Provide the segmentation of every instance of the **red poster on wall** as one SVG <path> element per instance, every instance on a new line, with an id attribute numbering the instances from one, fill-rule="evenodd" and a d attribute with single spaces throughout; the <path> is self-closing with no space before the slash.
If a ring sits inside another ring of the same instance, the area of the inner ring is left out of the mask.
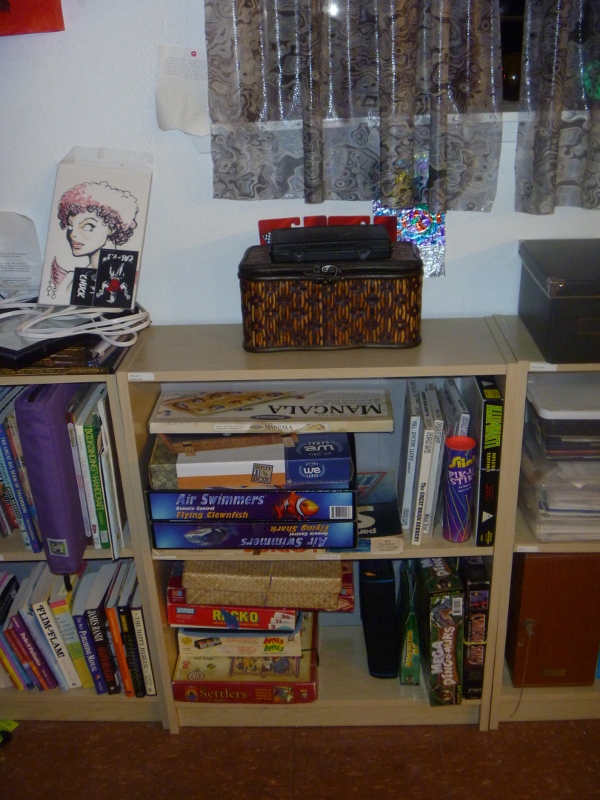
<path id="1" fill-rule="evenodd" d="M 65 29 L 62 11 L 61 0 L 0 0 L 0 36 L 61 31 Z"/>

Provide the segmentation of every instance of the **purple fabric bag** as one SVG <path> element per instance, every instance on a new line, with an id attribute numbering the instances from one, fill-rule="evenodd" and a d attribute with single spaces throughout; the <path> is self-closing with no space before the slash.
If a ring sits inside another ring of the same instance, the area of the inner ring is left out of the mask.
<path id="1" fill-rule="evenodd" d="M 23 453 L 48 565 L 52 573 L 63 574 L 75 572 L 81 563 L 87 543 L 71 448 L 67 426 L 66 409 L 68 402 L 80 384 L 62 383 L 30 386 L 20 394 L 15 403 L 15 412 Z"/>

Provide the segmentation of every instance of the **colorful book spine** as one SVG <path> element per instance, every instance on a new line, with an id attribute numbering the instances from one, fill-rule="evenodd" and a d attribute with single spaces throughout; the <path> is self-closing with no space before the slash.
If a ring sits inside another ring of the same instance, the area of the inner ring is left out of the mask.
<path id="1" fill-rule="evenodd" d="M 27 674 L 14 653 L 6 637 L 4 632 L 0 632 L 0 662 L 4 668 L 15 688 L 19 690 L 25 690 L 31 688 L 30 681 Z"/>
<path id="2" fill-rule="evenodd" d="M 34 687 L 41 691 L 46 688 L 43 684 L 39 671 L 28 654 L 15 632 L 10 627 L 5 630 L 5 636 L 14 654 L 27 674 Z"/>
<path id="3" fill-rule="evenodd" d="M 70 610 L 68 600 L 58 601 L 51 603 L 51 607 L 57 625 L 81 683 L 82 687 L 91 689 L 94 685 L 83 650 L 79 635 Z"/>
<path id="4" fill-rule="evenodd" d="M 94 413 L 89 421 L 84 424 L 83 430 L 85 449 L 89 471 L 93 501 L 95 509 L 99 532 L 101 547 L 105 549 L 110 549 L 110 541 L 106 508 L 103 489 L 97 441 L 100 431 L 100 419 L 98 414 Z"/>
<path id="5" fill-rule="evenodd" d="M 19 614 L 29 633 L 38 648 L 42 653 L 54 676 L 60 687 L 65 690 L 68 688 L 64 675 L 58 664 L 58 662 L 55 652 L 42 629 L 39 620 L 30 605 L 19 610 Z"/>
<path id="6" fill-rule="evenodd" d="M 123 686 L 123 690 L 127 697 L 134 697 L 135 693 L 124 645 L 117 608 L 114 605 L 105 607 L 105 613 L 119 672 Z"/>
<path id="7" fill-rule="evenodd" d="M 49 602 L 45 601 L 40 601 L 32 605 L 32 609 L 38 620 L 42 630 L 53 650 L 59 667 L 69 688 L 80 688 L 82 684 L 76 669 L 70 656 L 65 642 L 52 612 Z"/>
<path id="8" fill-rule="evenodd" d="M 122 640 L 126 655 L 135 694 L 136 697 L 144 697 L 146 693 L 145 685 L 140 657 L 138 650 L 131 610 L 130 601 L 125 605 L 119 605 L 118 610 Z"/>
<path id="9" fill-rule="evenodd" d="M 34 507 L 28 504 L 19 476 L 17 466 L 14 460 L 5 425 L 0 422 L 0 448 L 1 458 L 4 462 L 11 488 L 14 495 L 20 517 L 28 544 L 28 548 L 37 553 L 42 551 L 42 545 L 38 533 L 39 528 Z"/>
<path id="10" fill-rule="evenodd" d="M 156 688 L 151 661 L 143 613 L 141 606 L 136 600 L 137 590 L 132 605 L 132 619 L 142 671 L 147 696 L 152 696 L 156 695 Z"/>
<path id="11" fill-rule="evenodd" d="M 108 694 L 115 694 L 120 693 L 121 689 L 106 629 L 106 619 L 103 608 L 97 608 L 95 609 L 86 609 L 85 614 L 86 614 L 87 622 L 98 657 L 99 663 L 106 685 Z"/>
<path id="12" fill-rule="evenodd" d="M 49 689 L 55 688 L 59 685 L 44 655 L 35 642 L 23 620 L 19 615 L 14 615 L 11 621 L 11 627 L 19 638 L 35 663 L 39 671 L 44 688 Z"/>
<path id="13" fill-rule="evenodd" d="M 101 666 L 98 654 L 95 647 L 92 633 L 89 627 L 85 613 L 80 614 L 74 614 L 73 618 L 92 680 L 97 694 L 106 694 L 108 689 Z"/>
<path id="14" fill-rule="evenodd" d="M 87 503 L 82 470 L 78 447 L 73 415 L 75 409 L 89 389 L 88 385 L 84 384 L 74 395 L 66 410 L 66 414 L 67 428 L 75 472 L 78 491 L 86 537 L 93 544 L 92 531 Z"/>
<path id="15" fill-rule="evenodd" d="M 7 465 L 1 454 L 0 456 L 0 478 L 2 485 L 2 493 L 7 510 L 10 514 L 10 518 L 16 522 L 16 529 L 20 531 L 21 536 L 26 549 L 33 552 L 33 547 L 23 519 L 20 513 L 15 494 L 10 477 Z"/>

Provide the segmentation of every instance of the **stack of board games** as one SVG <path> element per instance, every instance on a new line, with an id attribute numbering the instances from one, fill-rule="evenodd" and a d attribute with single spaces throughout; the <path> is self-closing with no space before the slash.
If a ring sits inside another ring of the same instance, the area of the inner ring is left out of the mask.
<path id="1" fill-rule="evenodd" d="M 318 632 L 317 614 L 303 611 L 300 615 L 300 648 L 302 653 L 298 656 L 284 655 L 275 650 L 268 655 L 258 657 L 240 654 L 231 657 L 214 655 L 215 647 L 199 650 L 199 655 L 189 654 L 187 650 L 180 652 L 173 676 L 172 687 L 175 700 L 185 702 L 285 704 L 312 702 L 318 698 L 317 663 Z M 276 648 L 281 640 L 285 644 L 285 637 L 278 633 L 268 637 Z M 185 642 L 186 649 L 190 643 Z"/>
<path id="2" fill-rule="evenodd" d="M 429 699 L 431 705 L 456 705 L 462 702 L 464 600 L 463 586 L 450 559 L 438 558 L 417 559 L 417 588 L 415 597 L 421 647 L 420 654 L 425 671 L 429 678 Z"/>
<path id="3" fill-rule="evenodd" d="M 164 434 L 157 437 L 149 467 L 150 487 L 147 492 L 148 515 L 151 520 L 155 547 L 161 549 L 256 549 L 339 548 L 354 547 L 356 538 L 356 493 L 354 487 L 353 443 L 350 435 L 342 433 L 294 434 L 288 437 L 277 433 L 254 435 L 190 435 L 181 441 Z M 182 476 L 179 471 L 183 458 L 185 467 L 203 474 L 196 477 Z"/>

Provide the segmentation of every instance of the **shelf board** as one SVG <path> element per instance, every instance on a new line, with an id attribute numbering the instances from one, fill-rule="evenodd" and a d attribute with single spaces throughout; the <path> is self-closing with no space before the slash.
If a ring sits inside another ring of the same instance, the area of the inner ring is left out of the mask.
<path id="1" fill-rule="evenodd" d="M 225 726 L 350 726 L 430 724 L 476 724 L 479 719 L 480 702 L 469 700 L 457 706 L 430 706 L 423 684 L 415 687 L 401 686 L 398 679 L 373 679 L 368 673 L 363 634 L 361 626 L 322 626 L 320 630 L 319 667 L 319 695 L 316 702 L 291 706 L 243 704 L 199 704 L 176 702 L 181 725 Z"/>
<path id="2" fill-rule="evenodd" d="M 100 696 L 92 689 L 75 689 L 67 691 L 56 689 L 41 692 L 37 690 L 21 691 L 11 688 L 0 690 L 0 718 L 17 719 L 71 721 L 160 721 L 161 717 L 157 697 L 129 698 L 124 695 Z"/>
<path id="3" fill-rule="evenodd" d="M 0 539 L 0 562 L 41 561 L 45 560 L 45 555 L 43 551 L 39 553 L 33 553 L 25 549 L 20 534 L 16 533 L 9 537 Z M 107 559 L 112 559 L 112 551 L 108 549 L 97 549 L 92 546 L 87 546 L 84 555 L 84 559 L 88 560 Z M 124 558 L 134 556 L 131 547 L 123 549 L 120 557 Z"/>
<path id="4" fill-rule="evenodd" d="M 505 663 L 504 669 L 499 712 L 499 722 L 515 721 L 593 719 L 600 717 L 600 680 L 596 680 L 593 685 L 584 687 L 557 687 L 520 689 L 513 687 L 508 668 Z"/>
<path id="5" fill-rule="evenodd" d="M 531 532 L 520 510 L 517 511 L 516 530 L 514 544 L 514 552 L 553 553 L 589 553 L 600 552 L 600 539 L 596 540 L 577 540 L 569 539 L 559 542 L 544 542 L 536 538 Z"/>
<path id="6" fill-rule="evenodd" d="M 305 550 L 187 550 L 152 549 L 152 556 L 155 561 L 176 560 L 233 561 L 264 560 L 268 561 L 285 560 L 365 560 L 384 558 L 389 559 L 407 559 L 452 556 L 485 556 L 493 554 L 493 547 L 478 547 L 471 541 L 460 544 L 449 543 L 440 536 L 433 537 L 425 536 L 421 545 L 404 544 L 401 552 L 383 554 L 341 550 L 333 551 L 315 549 Z"/>
<path id="7" fill-rule="evenodd" d="M 482 318 L 461 319 L 428 319 L 422 321 L 422 344 L 411 348 L 375 348 L 254 353 L 243 350 L 242 326 L 238 324 L 195 326 L 152 326 L 138 349 L 125 359 L 123 366 L 130 383 L 159 382 L 256 380 L 381 378 L 483 374 L 506 374 L 506 362 L 486 320 Z"/>

